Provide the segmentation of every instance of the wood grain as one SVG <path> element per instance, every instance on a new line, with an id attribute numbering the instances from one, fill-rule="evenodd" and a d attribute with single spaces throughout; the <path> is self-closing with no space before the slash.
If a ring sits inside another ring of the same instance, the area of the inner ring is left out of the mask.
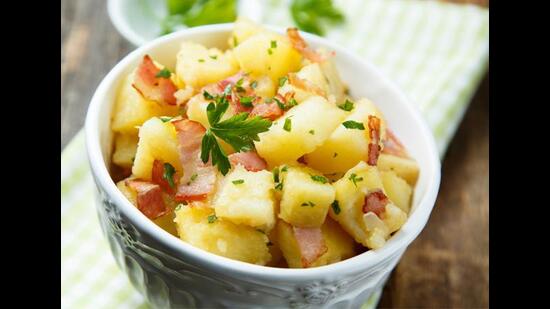
<path id="1" fill-rule="evenodd" d="M 443 162 L 442 183 L 438 200 L 427 226 L 420 236 L 412 243 L 388 281 L 379 308 L 488 308 L 488 107 L 488 83 L 485 79 L 473 100 Z M 61 139 L 63 148 L 83 125 L 87 106 L 96 87 L 105 74 L 125 55 L 133 49 L 132 45 L 119 35 L 108 18 L 105 1 L 81 0 L 62 0 L 62 18 L 61 25 L 62 45 L 61 49 L 62 97 L 61 107 L 62 125 Z M 488 0 L 452 0 L 452 2 L 473 3 L 488 6 Z"/>

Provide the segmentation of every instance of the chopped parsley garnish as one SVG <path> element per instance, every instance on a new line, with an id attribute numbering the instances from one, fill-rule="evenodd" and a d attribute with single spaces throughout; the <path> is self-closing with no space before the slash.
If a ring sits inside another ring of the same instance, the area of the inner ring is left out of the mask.
<path id="1" fill-rule="evenodd" d="M 309 130 L 309 134 L 314 135 L 315 134 L 315 130 Z"/>
<path id="2" fill-rule="evenodd" d="M 282 191 L 283 189 L 283 183 L 278 183 L 275 187 L 276 190 L 278 190 Z"/>
<path id="3" fill-rule="evenodd" d="M 165 123 L 173 119 L 173 117 L 164 116 L 160 116 L 162 117 L 159 117 L 162 122 Z"/>
<path id="4" fill-rule="evenodd" d="M 310 206 L 312 207 L 316 205 L 312 202 L 310 201 L 307 202 L 305 202 L 301 204 L 302 207 L 306 206 Z"/>
<path id="5" fill-rule="evenodd" d="M 174 173 L 175 175 L 175 168 L 169 163 L 164 163 L 163 168 L 164 166 L 164 170 L 162 178 L 167 181 L 169 185 L 171 188 L 175 188 L 175 184 L 173 178 Z"/>
<path id="6" fill-rule="evenodd" d="M 273 174 L 273 178 L 275 183 L 278 183 L 279 181 L 279 170 L 278 168 L 274 168 L 272 172 Z"/>
<path id="7" fill-rule="evenodd" d="M 213 100 L 215 99 L 214 96 L 213 96 L 205 90 L 203 93 L 204 98 L 207 100 Z"/>
<path id="8" fill-rule="evenodd" d="M 288 168 L 289 167 L 285 166 L 280 170 L 283 172 L 287 172 Z"/>
<path id="9" fill-rule="evenodd" d="M 290 120 L 290 118 L 286 118 L 284 123 L 283 128 L 285 131 L 290 132 L 292 128 L 291 118 Z"/>
<path id="10" fill-rule="evenodd" d="M 313 175 L 312 174 L 311 179 L 317 182 L 323 183 L 324 184 L 328 182 L 328 179 L 322 176 L 317 175 Z"/>
<path id="11" fill-rule="evenodd" d="M 234 180 L 231 182 L 235 185 L 243 184 L 244 182 L 244 180 L 242 179 L 236 179 L 238 180 Z"/>
<path id="12" fill-rule="evenodd" d="M 202 140 L 201 149 L 201 160 L 205 163 L 212 157 L 212 164 L 218 167 L 223 176 L 229 171 L 230 165 L 227 155 L 220 146 L 216 138 L 217 137 L 226 142 L 233 147 L 236 152 L 243 152 L 252 150 L 255 147 L 253 142 L 259 140 L 258 134 L 267 131 L 271 125 L 271 121 L 259 116 L 249 117 L 249 113 L 244 112 L 235 115 L 223 121 L 220 121 L 222 116 L 228 109 L 229 103 L 226 97 L 231 91 L 231 85 L 228 85 L 225 89 L 223 94 L 213 97 L 214 101 L 209 103 L 207 107 L 207 117 L 211 127 L 206 132 Z"/>
<path id="13" fill-rule="evenodd" d="M 273 53 L 272 49 L 270 47 L 267 51 L 269 55 L 272 55 Z"/>
<path id="14" fill-rule="evenodd" d="M 288 104 L 288 108 L 290 108 L 297 105 L 298 104 L 296 100 L 293 98 L 291 98 L 288 103 L 287 106 Z"/>
<path id="15" fill-rule="evenodd" d="M 335 214 L 338 215 L 341 211 L 341 209 L 340 209 L 338 200 L 334 200 L 332 204 L 331 205 L 332 208 Z"/>
<path id="16" fill-rule="evenodd" d="M 281 87 L 285 84 L 288 79 L 288 77 L 284 76 L 280 78 L 279 79 L 278 81 L 279 87 Z"/>
<path id="17" fill-rule="evenodd" d="M 347 99 L 346 99 L 345 103 L 341 105 L 338 105 L 339 108 L 345 111 L 349 111 L 353 110 L 354 106 L 354 103 L 351 101 Z"/>
<path id="18" fill-rule="evenodd" d="M 356 177 L 358 176 L 354 173 L 352 173 L 349 178 L 349 180 L 353 182 L 356 187 L 358 185 L 355 183 L 362 181 L 363 179 L 363 177 Z"/>
<path id="19" fill-rule="evenodd" d="M 193 182 L 198 176 L 196 173 L 192 175 L 190 179 L 190 182 Z"/>
<path id="20" fill-rule="evenodd" d="M 363 123 L 354 121 L 353 120 L 349 120 L 342 123 L 342 125 L 348 129 L 354 129 L 363 130 L 365 129 Z"/>
<path id="21" fill-rule="evenodd" d="M 209 57 L 214 60 L 216 60 L 218 56 L 216 55 L 210 55 Z"/>
<path id="22" fill-rule="evenodd" d="M 277 42 L 276 40 L 272 40 L 270 43 L 270 45 L 272 49 L 277 48 Z"/>
<path id="23" fill-rule="evenodd" d="M 252 103 L 254 99 L 254 97 L 250 97 L 244 96 L 240 98 L 240 104 L 245 107 L 253 107 L 253 105 Z"/>
<path id="24" fill-rule="evenodd" d="M 202 63 L 206 61 L 203 59 L 198 59 L 198 62 Z"/>
<path id="25" fill-rule="evenodd" d="M 285 105 L 276 98 L 273 98 L 273 99 L 281 110 L 285 110 L 288 108 Z"/>
<path id="26" fill-rule="evenodd" d="M 160 78 L 170 78 L 171 74 L 171 73 L 168 69 L 164 68 L 158 72 L 155 76 L 155 77 Z"/>
<path id="27" fill-rule="evenodd" d="M 238 46 L 238 41 L 236 36 L 233 36 L 233 45 L 234 47 Z"/>
<path id="28" fill-rule="evenodd" d="M 214 213 L 213 215 L 209 215 L 207 219 L 208 221 L 208 223 L 213 223 L 218 219 L 216 215 Z"/>
<path id="29" fill-rule="evenodd" d="M 242 86 L 244 81 L 244 80 L 245 79 L 241 78 L 236 82 L 236 86 Z"/>

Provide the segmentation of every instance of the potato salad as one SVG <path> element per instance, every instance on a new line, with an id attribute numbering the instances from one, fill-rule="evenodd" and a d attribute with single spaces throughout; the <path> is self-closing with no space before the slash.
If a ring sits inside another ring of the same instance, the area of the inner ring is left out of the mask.
<path id="1" fill-rule="evenodd" d="M 245 262 L 275 267 L 308 268 L 339 262 L 366 251 L 379 249 L 407 221 L 414 186 L 419 173 L 418 165 L 389 127 L 381 111 L 368 98 L 351 96 L 333 61 L 334 52 L 310 47 L 295 28 L 289 28 L 285 35 L 271 32 L 245 19 L 239 19 L 227 40 L 227 49 L 210 48 L 194 42 L 182 41 L 174 67 L 167 67 L 149 55 L 143 55 L 139 63 L 121 83 L 113 112 L 111 127 L 114 135 L 111 174 L 120 190 L 141 213 L 163 229 L 185 242 L 214 254 Z"/>

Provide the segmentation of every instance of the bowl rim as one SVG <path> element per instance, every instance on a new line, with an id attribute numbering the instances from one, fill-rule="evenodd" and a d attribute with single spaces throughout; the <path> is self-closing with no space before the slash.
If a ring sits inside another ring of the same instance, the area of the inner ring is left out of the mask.
<path id="1" fill-rule="evenodd" d="M 340 262 L 313 268 L 297 269 L 271 267 L 247 263 L 216 255 L 182 241 L 159 227 L 143 215 L 136 207 L 131 204 L 117 188 L 109 173 L 102 156 L 98 123 L 100 107 L 105 102 L 104 98 L 113 85 L 118 83 L 121 74 L 127 71 L 128 66 L 149 50 L 153 48 L 190 35 L 202 34 L 206 35 L 218 32 L 232 31 L 233 23 L 209 25 L 185 29 L 155 39 L 135 49 L 118 62 L 101 81 L 92 98 L 86 115 L 85 128 L 87 153 L 92 173 L 96 184 L 104 190 L 121 213 L 137 227 L 140 231 L 169 249 L 175 257 L 212 269 L 250 277 L 275 279 L 295 282 L 300 281 L 327 278 L 334 274 L 342 275 L 368 271 L 393 256 L 402 252 L 418 235 L 424 229 L 435 203 L 440 183 L 440 162 L 434 137 L 417 109 L 397 86 L 372 64 L 353 53 L 323 38 L 308 33 L 300 32 L 305 40 L 328 48 L 345 57 L 349 57 L 354 62 L 375 74 L 385 89 L 393 93 L 418 125 L 420 129 L 419 135 L 424 139 L 428 146 L 428 161 L 433 174 L 429 176 L 427 187 L 415 210 L 409 217 L 398 233 L 403 234 L 399 242 L 393 241 L 397 233 L 380 249 L 370 250 Z M 280 33 L 284 33 L 284 28 L 262 25 L 268 29 Z"/>

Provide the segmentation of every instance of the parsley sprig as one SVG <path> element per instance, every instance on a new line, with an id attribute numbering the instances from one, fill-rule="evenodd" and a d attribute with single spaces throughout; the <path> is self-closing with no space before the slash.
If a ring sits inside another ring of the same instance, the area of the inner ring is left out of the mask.
<path id="1" fill-rule="evenodd" d="M 233 147 L 235 151 L 240 152 L 250 151 L 255 148 L 253 142 L 259 140 L 258 134 L 267 131 L 271 125 L 271 121 L 258 116 L 249 119 L 249 113 L 243 112 L 222 121 L 220 120 L 229 107 L 229 102 L 227 97 L 231 92 L 231 85 L 227 85 L 222 95 L 213 96 L 205 92 L 204 97 L 213 101 L 208 104 L 207 109 L 207 116 L 210 126 L 203 138 L 201 146 L 201 160 L 205 163 L 212 157 L 212 164 L 217 166 L 221 173 L 224 175 L 228 172 L 230 165 L 227 155 L 220 146 L 216 138 L 217 137 L 224 141 Z"/>

